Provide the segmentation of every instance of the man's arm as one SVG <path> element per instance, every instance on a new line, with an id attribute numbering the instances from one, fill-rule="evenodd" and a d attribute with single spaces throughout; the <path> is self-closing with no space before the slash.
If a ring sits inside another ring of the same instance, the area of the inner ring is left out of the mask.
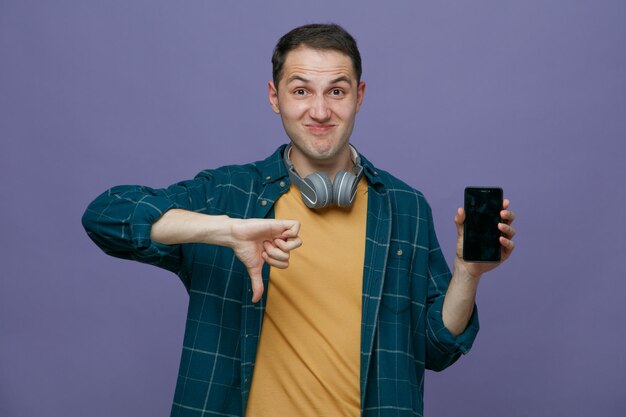
<path id="1" fill-rule="evenodd" d="M 499 237 L 502 248 L 502 260 L 498 263 L 484 263 L 466 262 L 462 259 L 463 243 L 463 224 L 465 220 L 465 211 L 460 207 L 454 219 L 458 235 L 454 271 L 444 301 L 442 313 L 443 323 L 453 336 L 457 336 L 464 331 L 473 312 L 478 285 L 482 274 L 495 268 L 506 260 L 511 254 L 515 246 L 512 239 L 516 232 L 511 225 L 515 218 L 515 214 L 509 210 L 510 201 L 505 199 L 503 203 L 503 209 L 500 214 L 503 221 L 497 226 L 504 236 Z"/>
<path id="2" fill-rule="evenodd" d="M 234 219 L 224 215 L 219 216 L 202 214 L 190 211 L 178 209 L 171 209 L 152 225 L 150 237 L 156 242 L 168 245 L 186 243 L 202 243 L 230 247 L 238 258 L 246 266 L 252 282 L 253 294 L 252 301 L 256 303 L 260 300 L 264 290 L 261 271 L 265 261 L 271 266 L 283 269 L 287 268 L 288 264 L 290 251 L 301 246 L 302 241 L 298 236 L 300 222 L 293 220 L 261 219 Z"/>
<path id="3" fill-rule="evenodd" d="M 270 219 L 238 219 L 220 215 L 223 211 L 212 206 L 212 201 L 220 201 L 223 188 L 213 185 L 222 183 L 230 178 L 215 180 L 219 172 L 210 172 L 192 180 L 184 181 L 163 189 L 155 189 L 143 186 L 117 186 L 106 191 L 89 204 L 82 218 L 83 225 L 89 236 L 105 253 L 124 259 L 130 259 L 159 266 L 178 274 L 187 287 L 190 283 L 182 268 L 183 246 L 177 243 L 205 243 L 230 247 L 247 268 L 252 279 L 253 301 L 259 301 L 263 291 L 261 272 L 264 261 L 277 268 L 287 268 L 290 251 L 301 245 L 298 235 L 299 222 Z"/>

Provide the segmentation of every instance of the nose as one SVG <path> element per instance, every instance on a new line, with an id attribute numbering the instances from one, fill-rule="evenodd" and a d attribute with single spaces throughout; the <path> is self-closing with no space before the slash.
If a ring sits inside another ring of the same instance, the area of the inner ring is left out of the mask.
<path id="1" fill-rule="evenodd" d="M 326 97 L 322 95 L 318 95 L 313 98 L 309 112 L 311 118 L 315 120 L 320 121 L 328 120 L 331 116 L 331 112 L 327 102 L 326 101 Z"/>

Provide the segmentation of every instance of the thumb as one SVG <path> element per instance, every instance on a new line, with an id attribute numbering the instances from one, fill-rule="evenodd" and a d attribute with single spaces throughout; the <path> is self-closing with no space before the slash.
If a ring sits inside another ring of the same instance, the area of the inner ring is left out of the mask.
<path id="1" fill-rule="evenodd" d="M 253 293 L 252 300 L 253 303 L 257 303 L 261 298 L 263 294 L 264 290 L 264 286 L 262 278 L 261 268 L 248 268 L 248 272 L 251 280 L 251 284 Z"/>
<path id="2" fill-rule="evenodd" d="M 454 218 L 455 226 L 456 224 L 457 232 L 458 236 L 461 236 L 463 233 L 463 226 L 465 219 L 465 213 L 463 208 L 457 208 L 457 213 Z"/>

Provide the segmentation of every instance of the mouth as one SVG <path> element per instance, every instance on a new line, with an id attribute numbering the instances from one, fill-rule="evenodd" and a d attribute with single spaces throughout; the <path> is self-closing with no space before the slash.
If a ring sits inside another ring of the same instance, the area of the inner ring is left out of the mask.
<path id="1" fill-rule="evenodd" d="M 308 131 L 316 135 L 322 135 L 327 133 L 332 130 L 335 126 L 331 124 L 306 124 L 305 126 Z"/>

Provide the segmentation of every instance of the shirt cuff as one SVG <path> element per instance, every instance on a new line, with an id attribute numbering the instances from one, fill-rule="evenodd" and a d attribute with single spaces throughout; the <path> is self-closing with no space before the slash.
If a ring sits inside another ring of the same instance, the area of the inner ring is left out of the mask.
<path id="1" fill-rule="evenodd" d="M 444 352 L 452 354 L 459 352 L 466 354 L 470 350 L 479 330 L 479 325 L 477 309 L 475 304 L 473 312 L 465 329 L 462 333 L 455 337 L 450 332 L 444 325 L 442 317 L 443 302 L 445 297 L 439 297 L 430 307 L 428 312 L 429 318 L 429 326 L 430 338 L 437 348 Z"/>
<path id="2" fill-rule="evenodd" d="M 174 245 L 168 245 L 159 243 L 154 241 L 150 238 L 152 225 L 166 212 L 177 206 L 171 201 L 162 197 L 150 196 L 144 196 L 137 202 L 131 218 L 130 229 L 131 241 L 139 258 L 145 257 L 164 256 L 171 253 Z"/>

